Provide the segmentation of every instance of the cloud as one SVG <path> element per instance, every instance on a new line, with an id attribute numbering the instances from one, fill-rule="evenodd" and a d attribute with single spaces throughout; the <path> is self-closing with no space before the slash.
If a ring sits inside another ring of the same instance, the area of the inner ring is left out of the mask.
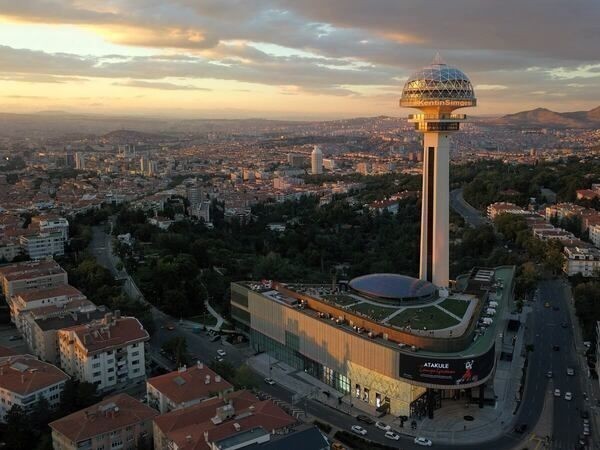
<path id="1" fill-rule="evenodd" d="M 495 91 L 508 89 L 508 86 L 503 85 L 491 84 L 479 84 L 473 87 L 477 91 Z"/>
<path id="2" fill-rule="evenodd" d="M 199 87 L 191 85 L 181 85 L 168 82 L 152 82 L 140 80 L 127 80 L 125 81 L 115 82 L 112 84 L 116 86 L 127 87 L 131 87 L 146 88 L 162 90 L 179 90 L 202 91 L 212 91 L 208 88 Z"/>

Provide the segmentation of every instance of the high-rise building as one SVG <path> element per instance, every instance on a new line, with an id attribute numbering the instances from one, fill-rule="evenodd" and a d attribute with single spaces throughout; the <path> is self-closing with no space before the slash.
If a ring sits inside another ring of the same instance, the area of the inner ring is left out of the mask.
<path id="1" fill-rule="evenodd" d="M 449 173 L 450 133 L 459 130 L 459 122 L 466 120 L 466 115 L 451 113 L 457 108 L 477 106 L 472 85 L 468 77 L 461 70 L 444 64 L 437 55 L 433 63 L 410 76 L 405 84 L 399 106 L 421 109 L 422 114 L 409 114 L 409 120 L 415 124 L 415 130 L 424 134 L 423 180 L 421 230 L 420 271 L 420 278 L 441 287 L 448 287 L 449 279 Z"/>
<path id="2" fill-rule="evenodd" d="M 319 146 L 315 146 L 311 154 L 311 173 L 314 175 L 323 174 L 323 154 Z"/>
<path id="3" fill-rule="evenodd" d="M 78 170 L 85 170 L 85 155 L 82 153 L 78 152 L 76 153 L 75 154 L 75 168 Z"/>

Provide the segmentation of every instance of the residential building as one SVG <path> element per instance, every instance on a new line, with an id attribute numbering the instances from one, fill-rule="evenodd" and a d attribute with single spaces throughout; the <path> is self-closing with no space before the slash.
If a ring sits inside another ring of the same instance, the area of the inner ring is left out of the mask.
<path id="1" fill-rule="evenodd" d="M 42 233 L 54 233 L 59 232 L 62 236 L 63 242 L 67 242 L 69 238 L 69 223 L 67 219 L 61 217 L 53 218 L 45 218 L 41 217 L 39 221 L 39 228 Z"/>
<path id="2" fill-rule="evenodd" d="M 13 261 L 16 257 L 22 254 L 22 249 L 21 245 L 17 242 L 13 240 L 4 239 L 0 239 L 0 261 L 9 262 Z"/>
<path id="3" fill-rule="evenodd" d="M 5 298 L 11 298 L 14 294 L 25 291 L 48 288 L 67 284 L 68 280 L 67 273 L 59 264 L 52 260 L 45 260 L 43 261 L 31 261 L 13 264 L 0 267 L 0 280 Z"/>
<path id="4" fill-rule="evenodd" d="M 159 410 L 161 414 L 177 409 L 184 408 L 218 395 L 223 396 L 233 391 L 233 386 L 202 363 L 198 361 L 196 365 L 189 368 L 184 366 L 176 371 L 155 377 L 147 380 L 146 385 L 148 401 L 149 405 Z"/>
<path id="5" fill-rule="evenodd" d="M 598 224 L 589 227 L 589 238 L 591 241 L 595 246 L 600 248 L 600 224 Z"/>
<path id="6" fill-rule="evenodd" d="M 86 170 L 86 161 L 85 154 L 78 152 L 76 153 L 75 154 L 75 166 L 76 170 Z"/>
<path id="7" fill-rule="evenodd" d="M 69 307 L 65 310 L 57 312 L 53 306 L 45 307 L 26 312 L 23 316 L 23 335 L 31 352 L 37 356 L 42 360 L 55 364 L 60 364 L 59 344 L 58 337 L 58 331 L 62 329 L 88 323 L 95 320 L 100 320 L 107 312 L 106 308 L 102 306 L 98 308 L 90 301 L 86 299 L 72 301 L 69 305 L 74 305 L 73 308 Z"/>
<path id="8" fill-rule="evenodd" d="M 19 240 L 24 252 L 33 260 L 43 259 L 54 256 L 60 256 L 64 255 L 64 246 L 65 242 L 61 233 L 59 232 L 52 233 L 39 233 L 20 236 Z"/>
<path id="9" fill-rule="evenodd" d="M 107 313 L 102 320 L 59 330 L 58 335 L 61 366 L 67 373 L 79 380 L 96 384 L 98 389 L 102 391 L 115 386 L 145 379 L 145 359 L 144 342 L 149 340 L 149 335 L 138 320 L 133 317 L 121 317 L 119 310 L 112 313 Z"/>
<path id="10" fill-rule="evenodd" d="M 597 321 L 596 326 L 596 360 L 595 367 L 596 375 L 600 374 L 600 358 L 598 358 L 598 355 L 600 355 L 600 321 Z"/>
<path id="11" fill-rule="evenodd" d="M 315 146 L 311 154 L 311 173 L 314 175 L 323 174 L 323 154 L 319 146 Z"/>
<path id="12" fill-rule="evenodd" d="M 19 330 L 23 330 L 23 323 L 22 314 L 26 311 L 48 306 L 54 305 L 60 310 L 73 300 L 81 300 L 86 299 L 85 295 L 71 285 L 66 284 L 44 289 L 40 289 L 18 292 L 7 300 L 10 309 L 11 321 L 16 324 Z"/>
<path id="13" fill-rule="evenodd" d="M 26 410 L 32 408 L 37 402 L 43 398 L 47 400 L 51 408 L 57 407 L 60 401 L 60 396 L 69 377 L 61 370 L 51 364 L 45 363 L 30 355 L 3 356 L 0 360 L 0 421 L 4 422 L 6 414 L 13 406 L 17 405 Z"/>
<path id="14" fill-rule="evenodd" d="M 270 400 L 260 400 L 248 391 L 238 391 L 229 394 L 222 398 L 216 397 L 186 408 L 175 410 L 155 418 L 153 423 L 154 441 L 154 450 L 201 450 L 234 449 L 246 447 L 253 444 L 271 441 L 271 434 L 282 434 L 297 421 L 287 414 Z"/>
<path id="15" fill-rule="evenodd" d="M 311 426 L 307 424 L 296 428 L 294 432 L 282 435 L 272 436 L 270 442 L 252 444 L 244 448 L 247 450 L 328 450 L 332 447 L 327 437 L 315 426 Z"/>
<path id="16" fill-rule="evenodd" d="M 496 217 L 501 214 L 526 215 L 531 215 L 531 213 L 516 205 L 512 203 L 508 202 L 496 202 L 488 205 L 487 210 L 487 217 L 492 220 Z"/>
<path id="17" fill-rule="evenodd" d="M 158 414 L 155 410 L 126 394 L 120 394 L 107 398 L 94 405 L 59 419 L 49 424 L 52 431 L 53 450 L 134 450 L 138 448 L 147 448 L 152 441 L 152 421 Z"/>
<path id="18" fill-rule="evenodd" d="M 581 274 L 586 277 L 598 276 L 600 273 L 600 250 L 594 247 L 574 246 L 565 246 L 563 251 L 565 258 L 564 268 L 563 269 L 567 276 L 572 276 L 576 274 Z"/>

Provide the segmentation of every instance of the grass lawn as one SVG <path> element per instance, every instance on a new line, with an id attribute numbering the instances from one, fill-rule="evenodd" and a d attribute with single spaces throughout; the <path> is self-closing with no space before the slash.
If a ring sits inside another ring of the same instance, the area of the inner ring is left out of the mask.
<path id="1" fill-rule="evenodd" d="M 366 315 L 375 320 L 380 321 L 382 320 L 397 310 L 397 308 L 395 307 L 388 308 L 375 305 L 368 303 L 360 303 L 350 307 L 349 310 L 360 312 Z"/>
<path id="2" fill-rule="evenodd" d="M 440 303 L 439 306 L 449 311 L 457 316 L 462 318 L 467 310 L 470 303 L 470 301 L 461 300 L 457 299 L 453 299 L 449 298 Z"/>
<path id="3" fill-rule="evenodd" d="M 360 300 L 358 300 L 348 295 L 338 294 L 340 295 L 330 295 L 324 296 L 324 298 L 341 306 L 344 306 L 356 303 Z"/>
<path id="4" fill-rule="evenodd" d="M 390 320 L 390 324 L 400 327 L 404 327 L 409 325 L 414 329 L 421 329 L 434 330 L 447 328 L 455 325 L 460 322 L 434 306 L 428 306 L 421 308 L 408 308 L 403 311 Z"/>
<path id="5" fill-rule="evenodd" d="M 188 319 L 188 320 L 209 326 L 214 326 L 217 324 L 217 320 L 215 317 L 208 313 L 202 315 L 193 316 Z"/>

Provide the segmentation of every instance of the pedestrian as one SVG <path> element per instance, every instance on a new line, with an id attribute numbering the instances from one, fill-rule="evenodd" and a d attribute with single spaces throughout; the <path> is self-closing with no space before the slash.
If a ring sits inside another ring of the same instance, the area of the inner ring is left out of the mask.
<path id="1" fill-rule="evenodd" d="M 467 428 L 465 424 L 464 426 L 464 430 L 465 432 Z"/>

